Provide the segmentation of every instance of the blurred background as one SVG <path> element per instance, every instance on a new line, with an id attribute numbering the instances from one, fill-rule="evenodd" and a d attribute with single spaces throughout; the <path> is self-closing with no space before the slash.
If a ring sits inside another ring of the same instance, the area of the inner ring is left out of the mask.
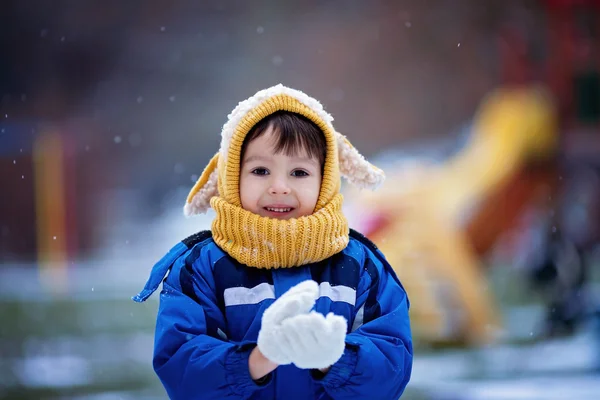
<path id="1" fill-rule="evenodd" d="M 600 386 L 600 0 L 484 1 L 480 0 L 400 1 L 280 1 L 2 0 L 0 14 L 0 399 L 163 399 L 167 398 L 151 367 L 157 295 L 140 306 L 129 299 L 141 289 L 152 266 L 176 241 L 210 226 L 212 215 L 185 220 L 181 211 L 187 193 L 218 146 L 221 127 L 236 103 L 277 82 L 299 89 L 319 99 L 336 119 L 335 127 L 389 175 L 385 186 L 373 194 L 344 189 L 349 220 L 383 249 L 409 292 L 415 345 L 414 374 L 403 399 L 596 399 Z"/>

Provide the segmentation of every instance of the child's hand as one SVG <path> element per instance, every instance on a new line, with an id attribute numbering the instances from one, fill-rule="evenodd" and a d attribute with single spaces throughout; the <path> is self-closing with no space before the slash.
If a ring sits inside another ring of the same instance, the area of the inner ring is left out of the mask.
<path id="1" fill-rule="evenodd" d="M 292 360 L 289 355 L 291 351 L 291 346 L 287 337 L 283 332 L 282 324 L 288 319 L 302 315 L 307 315 L 314 305 L 319 295 L 319 285 L 314 281 L 308 280 L 298 284 L 290 289 L 265 310 L 262 319 L 261 329 L 258 335 L 257 345 L 262 354 L 268 359 L 273 362 L 280 365 L 290 364 Z"/>
<path id="2" fill-rule="evenodd" d="M 298 368 L 307 369 L 325 369 L 337 362 L 344 352 L 347 323 L 344 317 L 330 313 L 325 318 L 322 314 L 313 311 L 307 314 L 301 314 L 283 321 L 281 333 L 289 347 L 286 351 L 292 361 Z"/>

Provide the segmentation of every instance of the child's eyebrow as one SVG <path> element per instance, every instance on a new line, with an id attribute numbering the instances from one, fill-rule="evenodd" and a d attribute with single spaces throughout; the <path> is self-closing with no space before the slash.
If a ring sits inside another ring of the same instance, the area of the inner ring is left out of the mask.
<path id="1" fill-rule="evenodd" d="M 298 156 L 291 158 L 296 162 L 306 162 L 311 163 L 317 165 L 319 165 L 319 161 L 316 158 L 312 157 L 299 157 Z"/>
<path id="2" fill-rule="evenodd" d="M 259 161 L 263 161 L 264 162 L 269 161 L 269 158 L 264 156 L 256 155 L 252 155 L 254 156 L 250 156 L 244 159 L 243 162 Z"/>
<path id="3" fill-rule="evenodd" d="M 266 162 L 270 161 L 270 158 L 265 156 L 257 155 L 253 155 L 248 157 L 243 160 L 244 163 L 248 163 L 254 161 L 259 161 Z M 319 162 L 313 157 L 306 157 L 294 156 L 296 157 L 292 157 L 292 160 L 296 162 L 308 162 L 319 166 Z"/>

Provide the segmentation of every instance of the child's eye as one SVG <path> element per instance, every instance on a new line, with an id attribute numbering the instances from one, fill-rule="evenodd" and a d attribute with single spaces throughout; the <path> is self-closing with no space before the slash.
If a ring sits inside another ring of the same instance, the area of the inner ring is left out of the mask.
<path id="1" fill-rule="evenodd" d="M 260 167 L 252 170 L 251 173 L 255 175 L 267 175 L 268 173 L 267 169 Z"/>
<path id="2" fill-rule="evenodd" d="M 303 170 L 295 170 L 292 172 L 292 176 L 299 177 L 309 176 L 309 173 Z"/>

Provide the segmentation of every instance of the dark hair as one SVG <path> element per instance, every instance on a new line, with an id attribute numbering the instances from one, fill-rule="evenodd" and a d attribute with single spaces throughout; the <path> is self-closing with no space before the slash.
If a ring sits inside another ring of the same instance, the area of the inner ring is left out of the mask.
<path id="1" fill-rule="evenodd" d="M 269 126 L 273 128 L 274 133 L 278 135 L 277 141 L 275 145 L 275 152 L 278 153 L 282 152 L 289 156 L 296 154 L 303 149 L 306 151 L 309 157 L 314 157 L 318 159 L 322 170 L 324 166 L 326 154 L 326 142 L 324 134 L 320 128 L 313 122 L 302 115 L 286 111 L 277 111 L 259 121 L 247 134 L 242 145 L 241 154 L 241 160 L 242 162 L 247 145 L 254 140 L 264 134 Z"/>

